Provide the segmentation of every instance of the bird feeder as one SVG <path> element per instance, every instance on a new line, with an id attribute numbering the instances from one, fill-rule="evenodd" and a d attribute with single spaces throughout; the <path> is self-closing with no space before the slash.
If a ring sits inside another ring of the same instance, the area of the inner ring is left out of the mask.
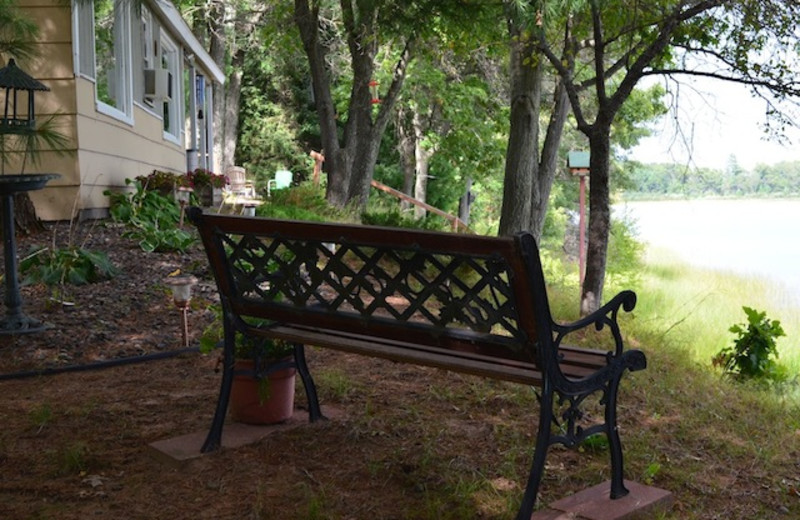
<path id="1" fill-rule="evenodd" d="M 27 316 L 22 310 L 22 298 L 20 292 L 18 272 L 18 262 L 15 232 L 14 198 L 16 194 L 41 189 L 51 180 L 58 178 L 60 174 L 16 174 L 12 175 L 0 175 L 0 211 L 4 241 L 5 292 L 4 299 L 7 314 L 0 321 L 0 334 L 18 334 L 40 332 L 49 327 L 37 319 Z M 0 69 L 0 91 L 4 92 L 2 118 L 0 118 L 0 135 L 31 135 L 36 132 L 34 102 L 34 91 L 50 91 L 48 87 L 30 76 L 17 67 L 14 59 L 10 59 L 7 65 Z M 1 157 L 6 150 L 0 150 Z M 23 103 L 26 96 L 28 103 Z"/>
<path id="2" fill-rule="evenodd" d="M 10 59 L 7 65 L 0 70 L 0 87 L 4 90 L 5 96 L 3 103 L 4 107 L 2 119 L 0 119 L 0 134 L 25 134 L 35 131 L 34 91 L 49 91 L 49 88 L 17 67 L 14 59 Z M 26 96 L 27 104 L 21 98 Z"/>
<path id="3" fill-rule="evenodd" d="M 568 168 L 571 174 L 574 175 L 584 176 L 589 174 L 590 160 L 590 152 L 584 151 L 570 151 L 568 154 Z"/>
<path id="4" fill-rule="evenodd" d="M 579 280 L 582 289 L 585 276 L 586 253 L 585 238 L 585 231 L 586 227 L 585 223 L 586 191 L 586 179 L 590 172 L 590 152 L 584 151 L 570 151 L 568 154 L 568 168 L 571 174 L 579 177 Z"/>
<path id="5" fill-rule="evenodd" d="M 372 95 L 371 104 L 377 104 L 381 103 L 378 90 L 379 82 L 375 80 L 371 80 L 369 83 L 370 90 Z"/>

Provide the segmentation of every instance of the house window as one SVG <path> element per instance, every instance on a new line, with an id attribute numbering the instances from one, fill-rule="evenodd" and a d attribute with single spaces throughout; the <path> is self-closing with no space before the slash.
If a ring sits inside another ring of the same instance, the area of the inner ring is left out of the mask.
<path id="1" fill-rule="evenodd" d="M 163 76 L 166 82 L 163 103 L 163 128 L 165 135 L 176 140 L 180 139 L 181 121 L 181 105 L 179 93 L 181 91 L 179 83 L 181 76 L 179 75 L 181 54 L 179 47 L 162 31 L 160 39 L 161 52 L 160 57 L 160 68 L 166 72 Z"/>
<path id="2" fill-rule="evenodd" d="M 91 3 L 83 1 L 78 1 L 73 3 L 73 32 L 75 73 L 90 79 L 94 81 L 95 75 L 94 44 L 94 25 L 93 8 Z"/>
<path id="3" fill-rule="evenodd" d="M 141 32 L 133 36 L 138 36 L 136 42 L 137 46 L 134 50 L 134 63 L 140 63 L 141 69 L 135 69 L 136 86 L 135 97 L 150 109 L 154 109 L 156 102 L 154 98 L 154 71 L 156 67 L 157 57 L 159 51 L 158 30 L 151 13 L 146 7 L 141 6 Z"/>
<path id="4" fill-rule="evenodd" d="M 96 97 L 99 111 L 124 120 L 130 120 L 132 111 L 132 95 L 129 5 L 125 2 L 116 2 L 112 0 L 94 0 L 94 53 Z"/>
<path id="5" fill-rule="evenodd" d="M 142 49 L 142 58 L 144 69 L 150 69 L 154 68 L 157 51 L 157 43 L 154 38 L 155 33 L 152 15 L 148 9 L 143 6 L 141 7 Z"/>

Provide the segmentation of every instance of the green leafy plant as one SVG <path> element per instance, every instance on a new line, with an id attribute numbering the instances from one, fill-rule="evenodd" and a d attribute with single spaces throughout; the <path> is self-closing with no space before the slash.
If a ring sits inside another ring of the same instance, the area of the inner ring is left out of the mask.
<path id="1" fill-rule="evenodd" d="M 22 284 L 43 283 L 52 289 L 54 299 L 64 302 L 67 298 L 67 286 L 71 285 L 75 286 L 93 283 L 112 278 L 119 272 L 104 252 L 93 251 L 77 246 L 71 246 L 62 248 L 50 247 L 36 248 L 23 258 L 19 265 L 20 272 L 23 276 Z"/>
<path id="2" fill-rule="evenodd" d="M 187 174 L 189 185 L 196 190 L 199 190 L 206 187 L 217 188 L 222 188 L 227 184 L 228 180 L 226 175 L 216 174 L 206 169 L 198 168 Z"/>
<path id="3" fill-rule="evenodd" d="M 180 186 L 188 185 L 188 177 L 184 175 L 178 175 L 174 173 L 157 170 L 146 176 L 138 176 L 135 180 L 142 184 L 144 189 L 150 191 L 156 191 L 166 197 L 172 197 L 176 188 Z"/>
<path id="4" fill-rule="evenodd" d="M 30 419 L 37 428 L 37 434 L 41 433 L 45 427 L 53 421 L 54 415 L 52 409 L 48 403 L 44 403 L 29 412 Z"/>
<path id="5" fill-rule="evenodd" d="M 142 250 L 148 252 L 168 252 L 173 251 L 184 252 L 189 249 L 196 240 L 190 233 L 177 227 L 164 229 L 153 222 L 138 222 L 135 229 L 127 232 L 127 236 L 137 239 Z"/>
<path id="6" fill-rule="evenodd" d="M 748 324 L 735 324 L 728 330 L 736 335 L 733 346 L 723 348 L 713 359 L 714 365 L 722 367 L 725 373 L 739 380 L 755 380 L 780 381 L 785 380 L 786 374 L 772 357 L 777 358 L 778 354 L 776 343 L 777 338 L 786 335 L 778 320 L 771 320 L 766 317 L 766 313 L 744 306 L 743 310 L 747 316 Z"/>
<path id="7" fill-rule="evenodd" d="M 57 453 L 59 474 L 64 475 L 80 473 L 88 470 L 93 458 L 89 445 L 83 441 L 75 441 L 68 445 L 62 447 L 61 451 Z"/>
<path id="8" fill-rule="evenodd" d="M 255 359 L 260 358 L 272 360 L 284 358 L 292 353 L 292 347 L 286 341 L 258 338 L 237 334 L 236 339 L 235 357 L 242 359 Z M 220 345 L 223 335 L 222 311 L 220 305 L 212 305 L 209 309 L 214 315 L 214 319 L 204 330 L 199 342 L 201 353 L 209 353 Z M 251 325 L 257 326 L 270 323 L 266 320 L 249 319 Z"/>
<path id="9" fill-rule="evenodd" d="M 136 191 L 129 193 L 108 191 L 104 192 L 111 200 L 110 213 L 114 220 L 129 225 L 131 229 L 124 235 L 138 240 L 142 250 L 149 252 L 165 252 L 174 251 L 185 252 L 195 241 L 194 235 L 178 227 L 180 212 L 179 206 L 172 198 L 166 197 L 155 191 L 147 190 L 141 182 L 126 179 L 126 183 L 134 185 Z"/>
<path id="10" fill-rule="evenodd" d="M 293 350 L 292 345 L 282 340 L 236 334 L 236 339 L 234 355 L 237 360 L 252 360 L 255 365 L 255 377 L 258 381 L 258 393 L 261 404 L 269 398 L 270 392 L 269 380 L 265 370 L 268 366 L 291 355 Z M 199 340 L 201 352 L 206 354 L 219 347 L 223 337 L 223 324 L 221 306 L 213 305 L 209 308 L 214 314 L 214 319 L 205 329 Z M 249 319 L 249 324 L 256 326 L 269 323 L 267 320 Z"/>
<path id="11" fill-rule="evenodd" d="M 23 283 L 43 283 L 49 286 L 66 284 L 77 285 L 83 285 L 108 279 L 113 277 L 119 272 L 104 252 L 92 251 L 76 246 L 61 248 L 43 248 L 35 249 L 20 262 L 20 272 L 27 276 Z"/>
<path id="12" fill-rule="evenodd" d="M 651 462 L 645 469 L 642 476 L 642 480 L 648 485 L 653 485 L 655 478 L 661 473 L 662 467 L 661 463 L 655 462 Z"/>

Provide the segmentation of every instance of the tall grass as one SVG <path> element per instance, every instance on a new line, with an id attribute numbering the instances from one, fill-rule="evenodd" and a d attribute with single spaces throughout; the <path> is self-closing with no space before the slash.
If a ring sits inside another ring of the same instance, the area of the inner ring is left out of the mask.
<path id="1" fill-rule="evenodd" d="M 700 364 L 709 365 L 712 356 L 732 343 L 734 335 L 727 330 L 733 325 L 747 322 L 742 306 L 748 306 L 767 313 L 768 318 L 780 321 L 787 335 L 777 340 L 780 357 L 779 362 L 789 368 L 791 374 L 800 376 L 800 301 L 778 284 L 768 279 L 689 266 L 664 250 L 651 248 L 645 256 L 645 267 L 638 292 L 639 298 L 636 310 L 637 319 L 651 331 L 661 331 L 662 336 L 671 336 L 670 343 L 681 346 Z"/>

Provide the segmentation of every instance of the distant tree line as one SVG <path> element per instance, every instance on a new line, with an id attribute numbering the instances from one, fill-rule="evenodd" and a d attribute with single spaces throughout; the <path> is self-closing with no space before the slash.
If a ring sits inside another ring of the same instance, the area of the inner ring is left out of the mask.
<path id="1" fill-rule="evenodd" d="M 692 197 L 736 196 L 783 196 L 800 195 L 800 161 L 782 162 L 770 165 L 759 164 L 749 171 L 741 167 L 733 157 L 725 169 L 696 168 L 678 164 L 632 164 L 628 170 L 628 177 L 623 188 L 627 198 L 646 197 L 663 197 L 676 195 Z"/>

